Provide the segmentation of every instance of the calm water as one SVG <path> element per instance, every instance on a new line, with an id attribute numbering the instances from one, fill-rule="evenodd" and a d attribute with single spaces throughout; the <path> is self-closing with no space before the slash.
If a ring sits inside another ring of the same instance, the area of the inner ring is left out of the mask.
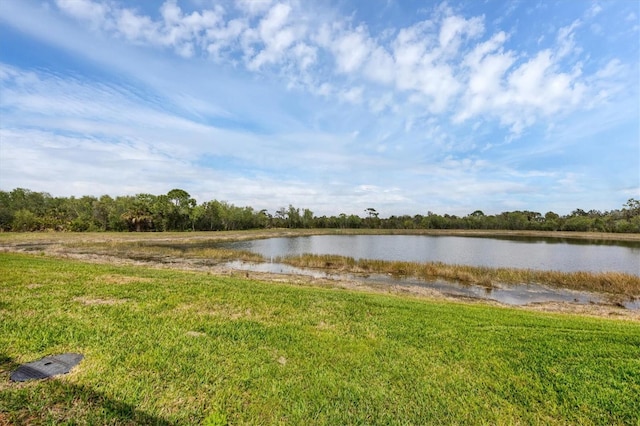
<path id="1" fill-rule="evenodd" d="M 276 238 L 229 243 L 226 247 L 248 250 L 258 253 L 268 259 L 305 254 L 330 254 L 369 259 L 426 262 L 437 261 L 445 263 L 479 266 L 524 268 L 544 270 L 575 271 L 614 271 L 640 275 L 640 243 L 587 242 L 578 240 L 562 240 L 547 238 L 486 238 L 451 236 L 362 235 L 325 235 L 319 236 L 284 238 Z"/>

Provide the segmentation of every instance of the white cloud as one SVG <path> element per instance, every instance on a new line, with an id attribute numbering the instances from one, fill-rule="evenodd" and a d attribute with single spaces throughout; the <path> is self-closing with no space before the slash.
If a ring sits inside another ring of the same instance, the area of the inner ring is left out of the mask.
<path id="1" fill-rule="evenodd" d="M 426 109 L 434 113 L 441 113 L 446 110 L 450 102 L 460 89 L 460 85 L 454 74 L 454 68 L 441 57 L 442 53 L 432 44 L 433 36 L 431 29 L 432 23 L 424 21 L 400 31 L 393 43 L 393 53 L 395 60 L 395 85 L 399 90 L 413 92 L 413 99 L 423 98 Z M 459 30 L 448 30 L 453 32 L 451 36 L 445 36 L 446 44 L 452 43 L 449 37 L 455 37 Z"/>
<path id="2" fill-rule="evenodd" d="M 395 110 L 393 97 L 392 93 L 387 93 L 377 98 L 373 98 L 369 100 L 369 106 L 372 112 L 377 113 L 383 112 L 388 109 Z"/>
<path id="3" fill-rule="evenodd" d="M 102 28 L 135 43 L 173 48 L 175 52 L 182 56 L 189 57 L 193 56 L 203 43 L 207 36 L 218 31 L 222 21 L 223 9 L 219 6 L 199 12 L 195 11 L 188 15 L 184 14 L 176 0 L 166 0 L 160 7 L 160 13 L 161 19 L 156 21 L 146 15 L 141 14 L 134 9 L 123 7 L 116 3 L 110 3 L 87 0 L 56 0 L 58 6 L 62 11 L 79 20 L 90 21 L 94 29 Z"/>
<path id="4" fill-rule="evenodd" d="M 602 12 L 603 8 L 596 2 L 594 2 L 586 12 L 585 15 L 588 18 L 593 18 Z"/>
<path id="5" fill-rule="evenodd" d="M 291 49 L 296 58 L 300 68 L 303 71 L 307 69 L 315 63 L 317 59 L 317 49 L 303 42 L 299 42 Z"/>
<path id="6" fill-rule="evenodd" d="M 334 90 L 331 84 L 325 82 L 320 85 L 314 92 L 316 94 L 321 96 L 326 97 L 330 96 L 333 92 Z"/>
<path id="7" fill-rule="evenodd" d="M 549 119 L 560 114 L 565 114 L 587 105 L 585 100 L 597 98 L 601 80 L 610 78 L 606 74 L 615 70 L 615 60 L 607 68 L 587 77 L 583 76 L 581 62 L 574 63 L 573 68 L 563 72 L 562 61 L 569 56 L 579 53 L 575 40 L 575 31 L 582 24 L 577 20 L 558 30 L 555 46 L 540 51 L 528 58 L 519 58 L 516 52 L 503 49 L 508 36 L 500 32 L 486 42 L 479 44 L 466 57 L 465 64 L 469 71 L 468 84 L 462 108 L 455 117 L 455 121 L 464 121 L 475 116 L 488 114 L 496 117 L 504 125 L 509 127 L 513 135 L 517 135 L 543 118 Z"/>
<path id="8" fill-rule="evenodd" d="M 501 119 L 504 123 L 510 125 L 513 132 L 517 134 L 535 122 L 539 114 L 549 116 L 562 110 L 571 109 L 580 102 L 586 89 L 582 83 L 575 81 L 575 76 L 557 71 L 553 61 L 552 52 L 544 49 L 533 58 L 517 67 L 510 73 L 507 80 L 508 88 L 504 95 L 505 110 Z"/>
<path id="9" fill-rule="evenodd" d="M 456 15 L 452 16 L 447 16 L 442 22 L 439 35 L 439 40 L 440 46 L 444 51 L 448 50 L 455 54 L 458 51 L 463 35 L 470 39 L 474 38 L 482 34 L 484 30 L 483 19 L 479 17 L 475 17 L 468 20 Z"/>
<path id="10" fill-rule="evenodd" d="M 363 87 L 354 87 L 343 91 L 340 94 L 340 99 L 349 103 L 358 104 L 362 102 L 363 94 Z"/>
<path id="11" fill-rule="evenodd" d="M 558 32 L 557 39 L 557 48 L 555 54 L 558 59 L 560 59 L 566 56 L 571 53 L 576 53 L 575 39 L 575 31 L 581 24 L 580 20 L 575 20 L 571 25 L 564 27 L 560 28 Z"/>
<path id="12" fill-rule="evenodd" d="M 619 59 L 611 59 L 605 66 L 605 67 L 597 71 L 595 75 L 596 79 L 607 79 L 618 78 L 623 73 L 625 68 Z"/>
<path id="13" fill-rule="evenodd" d="M 288 18 L 291 11 L 290 6 L 279 3 L 272 7 L 268 13 L 259 23 L 257 30 L 245 33 L 245 37 L 248 37 L 249 43 L 252 44 L 252 38 L 263 44 L 264 48 L 257 53 L 249 62 L 248 67 L 253 70 L 258 69 L 266 64 L 272 64 L 280 61 L 285 52 L 299 37 L 294 28 L 288 25 Z"/>
<path id="14" fill-rule="evenodd" d="M 109 8 L 106 4 L 96 3 L 91 0 L 56 0 L 56 5 L 62 10 L 78 19 L 89 21 L 94 27 L 102 27 L 105 23 L 109 12 Z"/>
<path id="15" fill-rule="evenodd" d="M 341 73 L 352 73 L 358 71 L 367 58 L 370 54 L 372 49 L 372 43 L 369 39 L 363 26 L 360 26 L 353 30 L 346 31 L 338 36 L 330 43 L 330 47 L 335 56 L 337 71 Z"/>
<path id="16" fill-rule="evenodd" d="M 486 42 L 478 45 L 475 49 L 467 55 L 465 62 L 470 71 L 467 88 L 461 108 L 455 117 L 455 121 L 463 121 L 469 118 L 496 108 L 500 108 L 499 102 L 504 102 L 505 98 L 497 95 L 505 91 L 504 84 L 504 77 L 515 61 L 514 53 L 510 52 L 502 52 L 502 45 L 506 39 L 506 35 L 502 31 Z"/>
<path id="17" fill-rule="evenodd" d="M 297 3 L 239 0 L 235 4 L 237 14 L 218 5 L 185 15 L 176 0 L 167 0 L 160 7 L 160 18 L 156 20 L 113 2 L 58 0 L 58 8 L 77 19 L 88 21 L 133 42 L 170 48 L 183 57 L 208 56 L 221 63 L 244 64 L 248 70 L 275 74 L 284 80 L 286 87 L 303 89 L 322 96 L 336 96 L 337 100 L 354 104 L 366 103 L 375 113 L 393 105 L 380 101 L 383 92 L 393 90 L 404 95 L 411 105 L 421 105 L 425 113 L 438 115 L 450 114 L 455 123 L 462 123 L 471 118 L 494 119 L 517 135 L 541 119 L 563 111 L 572 111 L 597 83 L 582 75 L 579 62 L 568 72 L 561 62 L 567 62 L 582 52 L 575 35 L 582 24 L 578 18 L 557 31 L 555 45 L 536 52 L 521 52 L 504 48 L 510 37 L 502 30 L 483 38 L 486 30 L 483 16 L 464 17 L 445 4 L 438 6 L 429 18 L 393 31 L 387 28 L 377 39 L 363 23 L 355 25 L 350 18 L 335 19 L 333 14 L 322 15 Z M 592 17 L 601 12 L 601 6 L 594 2 L 587 14 Z M 606 79 L 605 74 L 599 73 L 597 78 Z M 364 82 L 353 87 L 354 80 Z M 591 93 L 596 100 L 603 98 Z"/>
<path id="18" fill-rule="evenodd" d="M 394 61 L 391 55 L 382 47 L 378 46 L 371 52 L 363 72 L 366 77 L 375 82 L 388 85 L 392 84 L 396 78 Z"/>
<path id="19" fill-rule="evenodd" d="M 247 28 L 247 22 L 242 19 L 232 19 L 227 22 L 223 22 L 218 26 L 205 29 L 206 51 L 210 57 L 220 61 L 222 61 L 227 50 L 232 48 L 233 45 L 238 43 L 240 36 L 244 33 Z"/>
<path id="20" fill-rule="evenodd" d="M 236 3 L 239 8 L 246 12 L 251 16 L 254 16 L 265 12 L 270 9 L 271 5 L 274 2 L 271 0 L 236 0 Z"/>
<path id="21" fill-rule="evenodd" d="M 202 13 L 195 11 L 188 15 L 184 15 L 181 9 L 177 4 L 177 0 L 168 0 L 160 8 L 161 15 L 164 20 L 160 37 L 162 44 L 168 46 L 174 46 L 177 52 L 183 56 L 190 57 L 195 53 L 195 45 L 203 44 L 204 37 L 207 33 L 208 29 L 214 28 L 219 25 L 222 20 L 223 11 L 221 7 L 211 10 L 204 10 Z"/>
<path id="22" fill-rule="evenodd" d="M 393 43 L 393 55 L 398 67 L 404 69 L 411 69 L 418 65 L 418 64 L 426 53 L 427 47 L 433 37 L 430 26 L 428 22 L 421 22 L 410 27 L 401 29 Z"/>
<path id="23" fill-rule="evenodd" d="M 159 43 L 158 25 L 152 21 L 148 16 L 140 16 L 130 9 L 122 9 L 117 12 L 116 23 L 117 28 L 120 34 L 124 35 L 129 41 L 150 42 L 153 44 Z"/>

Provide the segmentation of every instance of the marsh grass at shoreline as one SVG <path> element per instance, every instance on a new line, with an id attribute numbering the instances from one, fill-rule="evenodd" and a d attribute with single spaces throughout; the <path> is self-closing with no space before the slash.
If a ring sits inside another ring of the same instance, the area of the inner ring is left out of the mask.
<path id="1" fill-rule="evenodd" d="M 278 261 L 297 267 L 303 267 L 344 272 L 389 274 L 396 277 L 414 277 L 427 280 L 442 279 L 483 286 L 490 288 L 498 284 L 541 284 L 554 287 L 612 294 L 633 298 L 640 297 L 640 277 L 628 274 L 613 272 L 573 272 L 547 271 L 527 269 L 481 267 L 430 262 L 426 263 L 362 259 L 333 255 L 323 255 L 305 254 L 298 256 L 279 258 Z"/>

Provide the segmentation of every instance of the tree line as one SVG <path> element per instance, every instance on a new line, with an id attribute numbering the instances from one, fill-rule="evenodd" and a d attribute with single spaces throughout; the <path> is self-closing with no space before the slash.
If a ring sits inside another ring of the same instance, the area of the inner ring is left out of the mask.
<path id="1" fill-rule="evenodd" d="M 640 233 L 640 201 L 631 198 L 620 209 L 605 211 L 576 209 L 567 215 L 560 215 L 553 212 L 513 211 L 487 216 L 479 209 L 465 216 L 441 215 L 430 212 L 424 214 L 392 216 L 383 219 L 373 207 L 365 209 L 362 215 L 315 216 L 311 210 L 292 206 L 281 207 L 272 214 L 265 210 L 257 210 L 249 206 L 239 207 L 224 201 L 213 200 L 199 204 L 183 189 L 174 189 L 163 195 L 156 195 L 143 193 L 131 196 L 112 196 L 54 197 L 45 192 L 35 192 L 20 187 L 10 191 L 0 191 L 0 231 L 43 231 L 47 230 L 66 231 L 212 231 L 269 228 L 329 228 L 426 229 L 529 230 Z"/>

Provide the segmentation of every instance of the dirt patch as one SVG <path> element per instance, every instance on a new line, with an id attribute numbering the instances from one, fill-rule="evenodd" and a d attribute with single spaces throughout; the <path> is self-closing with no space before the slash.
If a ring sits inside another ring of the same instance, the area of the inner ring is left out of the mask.
<path id="1" fill-rule="evenodd" d="M 9 418 L 5 413 L 0 412 L 0 426 L 8 426 L 12 424 L 12 423 Z"/>
<path id="2" fill-rule="evenodd" d="M 194 337 L 202 337 L 206 336 L 206 333 L 195 331 L 187 331 L 186 334 L 187 336 Z"/>
<path id="3" fill-rule="evenodd" d="M 320 321 L 316 326 L 317 329 L 320 330 L 330 330 L 335 328 L 334 326 L 324 321 Z"/>
<path id="4" fill-rule="evenodd" d="M 218 304 L 207 302 L 208 303 L 187 304 L 183 304 L 176 307 L 175 311 L 179 313 L 182 312 L 187 312 L 204 316 L 209 316 L 229 319 L 231 320 L 248 319 L 259 320 L 260 318 L 253 313 L 251 309 L 243 309 L 233 306 L 225 304 Z"/>
<path id="5" fill-rule="evenodd" d="M 640 311 L 627 309 L 615 305 L 599 304 L 591 304 L 587 305 L 556 302 L 547 302 L 543 303 L 535 303 L 523 306 L 522 309 L 547 312 L 556 312 L 572 314 L 577 314 L 585 316 L 602 317 L 635 321 L 640 321 Z"/>
<path id="6" fill-rule="evenodd" d="M 118 284 L 116 285 L 125 284 L 137 283 L 148 282 L 152 282 L 152 279 L 148 278 L 131 276 L 127 276 L 114 274 L 110 274 L 106 275 L 103 275 L 96 277 L 96 281 L 108 284 Z"/>

